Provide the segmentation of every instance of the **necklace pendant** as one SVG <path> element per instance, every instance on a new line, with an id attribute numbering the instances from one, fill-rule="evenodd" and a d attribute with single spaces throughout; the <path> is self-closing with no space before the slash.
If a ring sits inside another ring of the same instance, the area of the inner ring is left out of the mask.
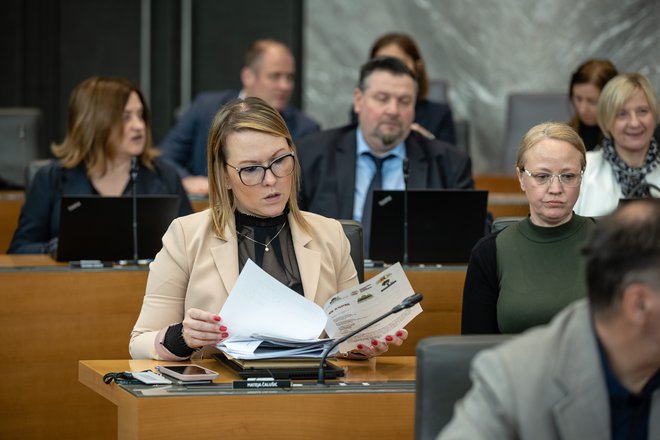
<path id="1" fill-rule="evenodd" d="M 265 248 L 266 253 L 267 252 L 269 251 L 269 247 L 267 245 Z"/>

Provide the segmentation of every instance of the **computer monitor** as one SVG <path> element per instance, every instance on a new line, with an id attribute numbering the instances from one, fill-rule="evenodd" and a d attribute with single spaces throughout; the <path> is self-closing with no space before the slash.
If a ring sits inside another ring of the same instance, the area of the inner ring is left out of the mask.
<path id="1" fill-rule="evenodd" d="M 56 257 L 58 261 L 89 260 L 116 261 L 133 259 L 133 197 L 106 197 L 86 195 L 65 195 L 62 199 L 60 215 L 60 225 Z M 172 220 L 177 217 L 179 208 L 179 195 L 137 195 L 136 200 L 137 211 L 138 259 L 153 259 L 162 246 L 161 239 Z"/>
<path id="2" fill-rule="evenodd" d="M 466 263 L 469 259 L 471 249 L 484 234 L 486 229 L 487 204 L 488 192 L 481 190 L 452 190 L 416 189 L 407 191 L 408 205 L 408 258 L 410 263 Z M 404 190 L 375 190 L 373 198 L 369 259 L 392 262 L 403 261 L 404 211 Z"/>

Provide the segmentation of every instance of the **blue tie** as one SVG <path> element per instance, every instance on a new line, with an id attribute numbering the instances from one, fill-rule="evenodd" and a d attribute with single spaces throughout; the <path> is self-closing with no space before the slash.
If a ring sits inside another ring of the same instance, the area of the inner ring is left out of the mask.
<path id="1" fill-rule="evenodd" d="M 370 183 L 366 196 L 363 211 L 362 221 L 364 241 L 364 254 L 367 258 L 369 254 L 370 235 L 373 197 L 373 190 L 382 188 L 382 168 L 384 162 L 397 156 L 391 154 L 387 156 L 379 158 L 369 152 L 365 152 L 364 155 L 374 161 L 376 167 L 376 171 Z"/>

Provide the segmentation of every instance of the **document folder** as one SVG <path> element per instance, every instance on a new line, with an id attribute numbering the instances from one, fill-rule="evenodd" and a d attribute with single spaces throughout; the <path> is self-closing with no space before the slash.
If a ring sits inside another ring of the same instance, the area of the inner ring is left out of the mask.
<path id="1" fill-rule="evenodd" d="M 320 358 L 286 358 L 258 360 L 251 360 L 247 361 L 231 358 L 223 353 L 216 353 L 213 356 L 217 361 L 229 367 L 233 370 L 237 372 L 240 377 L 244 379 L 250 378 L 271 377 L 275 379 L 310 380 L 317 380 L 320 362 Z M 326 362 L 324 369 L 326 379 L 334 379 L 344 376 L 344 369 L 330 362 Z"/>

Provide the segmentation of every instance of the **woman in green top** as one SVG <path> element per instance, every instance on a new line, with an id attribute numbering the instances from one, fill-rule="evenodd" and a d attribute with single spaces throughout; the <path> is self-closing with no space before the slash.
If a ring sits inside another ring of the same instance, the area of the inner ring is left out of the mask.
<path id="1" fill-rule="evenodd" d="M 563 307 L 586 294 L 583 270 L 580 260 L 580 247 L 593 230 L 593 219 L 575 215 L 572 208 L 578 199 L 583 172 L 586 162 L 585 147 L 581 138 L 572 128 L 562 123 L 543 123 L 532 128 L 525 134 L 518 150 L 516 170 L 520 185 L 529 201 L 530 217 L 499 232 L 484 237 L 473 248 L 467 272 L 463 295 L 462 334 L 517 333 L 533 326 L 546 323 Z"/>

